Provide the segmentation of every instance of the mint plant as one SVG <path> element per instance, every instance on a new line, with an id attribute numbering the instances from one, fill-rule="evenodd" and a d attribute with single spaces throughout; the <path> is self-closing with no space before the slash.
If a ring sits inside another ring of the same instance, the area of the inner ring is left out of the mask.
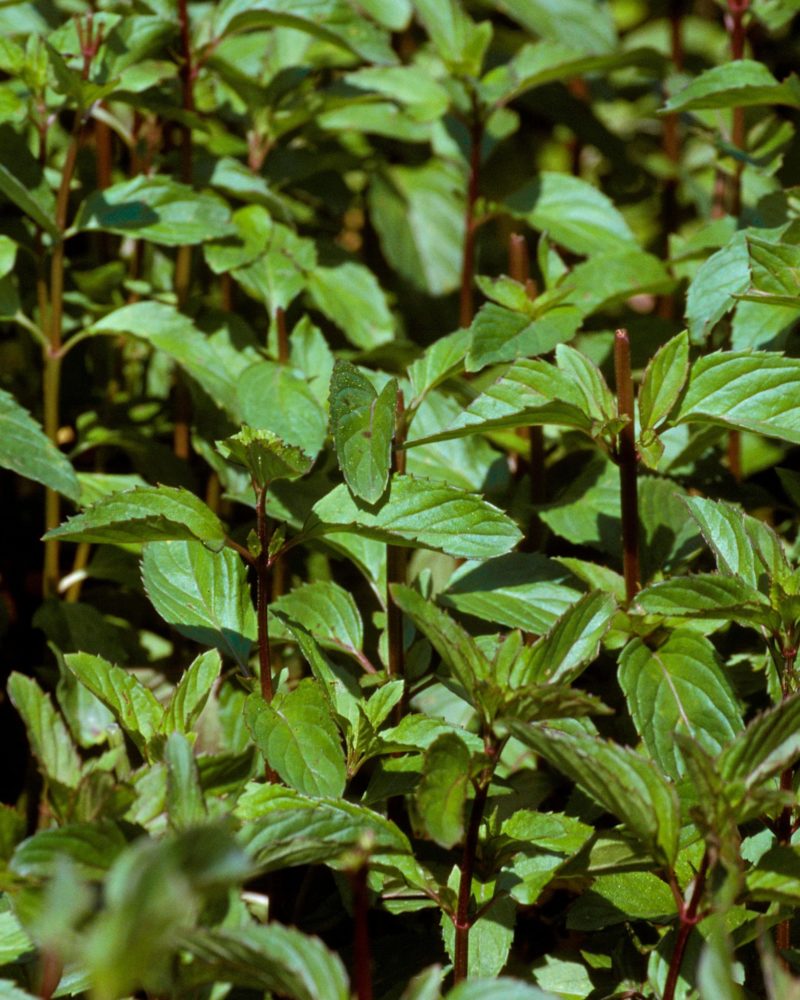
<path id="1" fill-rule="evenodd" d="M 782 1000 L 797 993 L 800 580 L 796 514 L 800 501 L 798 157 L 797 5 L 793 0 L 645 3 L 640 0 L 460 0 L 62 3 L 0 7 L 0 461 L 5 532 L 1 568 L 7 772 L 0 818 L 0 997 L 24 997 L 537 1000 L 609 997 L 654 1000 Z"/>

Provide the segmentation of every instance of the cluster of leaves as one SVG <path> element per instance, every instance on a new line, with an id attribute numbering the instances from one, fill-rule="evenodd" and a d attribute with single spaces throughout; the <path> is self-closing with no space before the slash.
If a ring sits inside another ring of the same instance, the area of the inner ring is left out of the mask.
<path id="1" fill-rule="evenodd" d="M 790 468 L 800 446 L 800 191 L 797 0 L 647 3 L 643 0 L 160 0 L 30 3 L 0 5 L 0 463 L 3 479 L 2 615 L 8 699 L 23 722 L 34 766 L 0 809 L 0 997 L 150 997 L 447 1000 L 796 997 L 800 750 L 798 473 Z"/>

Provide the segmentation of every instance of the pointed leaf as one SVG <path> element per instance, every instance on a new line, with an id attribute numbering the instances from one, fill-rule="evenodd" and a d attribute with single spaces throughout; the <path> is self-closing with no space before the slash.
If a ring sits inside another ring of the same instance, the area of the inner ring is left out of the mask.
<path id="1" fill-rule="evenodd" d="M 0 148 L 2 155 L 0 166 L 0 192 L 18 207 L 45 232 L 55 239 L 61 238 L 56 219 L 56 203 L 54 194 L 46 180 L 42 168 L 31 153 L 26 142 L 8 125 L 4 124 L 0 128 Z"/>
<path id="2" fill-rule="evenodd" d="M 189 829 L 201 825 L 207 818 L 207 811 L 199 774 L 192 747 L 185 735 L 179 732 L 173 732 L 166 741 L 164 755 L 167 771 L 167 808 L 170 825 L 175 830 Z"/>
<path id="3" fill-rule="evenodd" d="M 327 424 L 325 412 L 316 391 L 302 373 L 284 364 L 263 360 L 243 370 L 237 381 L 238 408 L 244 422 L 253 428 L 270 431 L 288 445 L 298 448 L 312 458 L 316 458 L 327 436 Z M 292 459 L 293 465 L 299 459 Z"/>
<path id="4" fill-rule="evenodd" d="M 164 711 L 152 692 L 147 688 L 131 673 L 99 657 L 84 653 L 72 653 L 65 656 L 67 666 L 82 684 L 86 686 L 112 713 L 117 721 L 145 758 L 149 759 L 148 745 L 160 731 Z"/>
<path id="5" fill-rule="evenodd" d="M 764 105 L 785 105 L 800 108 L 800 82 L 794 74 L 780 84 L 762 63 L 749 59 L 739 59 L 733 62 L 712 67 L 701 74 L 667 102 L 663 110 L 669 112 Z"/>
<path id="6" fill-rule="evenodd" d="M 318 267 L 313 270 L 308 279 L 308 289 L 316 307 L 341 329 L 349 341 L 357 347 L 368 350 L 394 339 L 394 322 L 385 297 L 374 274 L 363 265 L 351 261 L 332 268 Z"/>
<path id="7" fill-rule="evenodd" d="M 586 735 L 569 733 L 535 724 L 528 725 L 511 721 L 509 726 L 514 735 L 566 775 L 605 809 L 618 817 L 628 829 L 653 855 L 660 862 L 671 866 L 677 856 L 680 815 L 676 792 L 653 764 L 630 749 Z"/>
<path id="8" fill-rule="evenodd" d="M 785 699 L 776 706 L 756 716 L 721 755 L 718 761 L 718 771 L 727 783 L 743 782 L 747 788 L 755 788 L 796 761 L 800 755 L 800 695 L 794 695 Z"/>
<path id="9" fill-rule="evenodd" d="M 365 658 L 362 651 L 363 641 L 363 626 L 361 615 L 354 599 L 350 593 L 332 581 L 318 581 L 311 583 L 303 584 L 271 602 L 270 613 L 277 613 L 291 622 L 299 624 L 306 630 L 324 647 L 338 650 L 347 654 L 363 665 Z"/>
<path id="10" fill-rule="evenodd" d="M 225 532 L 217 516 L 198 498 L 183 488 L 160 486 L 125 490 L 103 498 L 82 513 L 70 518 L 63 524 L 47 533 L 46 537 L 72 541 L 105 542 L 120 543 L 199 539 L 210 550 L 219 552 L 225 544 Z"/>
<path id="11" fill-rule="evenodd" d="M 584 319 L 582 312 L 572 305 L 560 304 L 533 317 L 490 302 L 482 306 L 469 328 L 470 344 L 467 365 L 468 371 L 477 371 L 488 365 L 546 354 L 558 345 L 572 339 Z"/>
<path id="12" fill-rule="evenodd" d="M 673 338 L 660 348 L 647 365 L 638 394 L 638 400 L 641 431 L 655 428 L 666 419 L 679 397 L 687 378 L 689 370 L 689 347 L 688 334 L 684 331 Z"/>
<path id="13" fill-rule="evenodd" d="M 299 1000 L 349 1000 L 350 994 L 346 973 L 340 959 L 317 938 L 306 935 L 295 929 L 273 922 L 266 926 L 248 926 L 227 929 L 219 928 L 196 930 L 186 936 L 184 945 L 194 959 L 192 970 L 199 980 L 211 983 L 222 981 L 261 992 L 266 991 Z"/>
<path id="14" fill-rule="evenodd" d="M 774 631 L 780 628 L 780 617 L 771 607 L 769 598 L 739 578 L 710 573 L 685 577 L 677 577 L 652 584 L 637 594 L 632 609 L 639 613 L 660 615 L 671 618 L 726 619 L 757 626 L 765 626 Z"/>
<path id="15" fill-rule="evenodd" d="M 277 694 L 269 705 L 257 695 L 251 695 L 246 702 L 245 721 L 257 746 L 267 762 L 289 785 L 306 794 L 338 796 L 343 792 L 347 777 L 343 751 L 338 730 L 332 718 L 328 702 L 318 682 L 311 679 L 305 679 L 291 692 Z"/>
<path id="16" fill-rule="evenodd" d="M 675 419 L 676 423 L 690 422 L 712 424 L 753 432 L 800 444 L 800 405 L 798 391 L 800 384 L 800 361 L 775 353 L 755 351 L 751 352 L 716 352 L 699 358 L 692 367 L 687 390 Z"/>
<path id="17" fill-rule="evenodd" d="M 675 741 L 675 733 L 680 730 L 689 734 L 711 755 L 715 756 L 730 743 L 743 726 L 740 708 L 719 663 L 713 646 L 706 638 L 693 632 L 675 630 L 661 647 L 653 650 L 638 638 L 628 644 L 621 657 L 618 676 L 635 725 L 651 755 L 666 773 L 677 779 L 683 774 L 683 761 Z"/>
<path id="18" fill-rule="evenodd" d="M 197 192 L 187 185 L 178 183 L 167 176 L 152 176 L 142 173 L 131 179 L 93 193 L 82 203 L 75 220 L 75 228 L 79 230 L 100 230 L 171 246 L 193 244 L 234 235 L 236 231 L 232 223 L 230 210 L 222 199 L 209 194 Z"/>
<path id="19" fill-rule="evenodd" d="M 158 613 L 181 634 L 206 646 L 214 646 L 246 670 L 250 652 L 257 630 L 246 570 L 240 556 L 228 548 L 212 553 L 198 541 L 170 541 L 151 543 L 145 546 L 142 561 L 142 578 L 148 597 Z"/>
<path id="20" fill-rule="evenodd" d="M 10 699 L 24 721 L 31 750 L 39 762 L 45 776 L 49 779 L 70 788 L 77 788 L 81 774 L 81 762 L 63 719 L 55 710 L 48 695 L 41 690 L 35 680 L 14 672 L 8 679 L 7 688 Z"/>
<path id="21" fill-rule="evenodd" d="M 332 374 L 329 399 L 330 411 L 330 426 L 338 461 L 348 486 L 355 496 L 371 504 L 379 500 L 387 486 L 391 462 L 391 445 L 394 432 L 398 386 L 396 380 L 389 380 L 379 395 L 369 379 L 350 362 L 337 360 Z"/>
<path id="22" fill-rule="evenodd" d="M 449 849 L 461 841 L 464 834 L 464 812 L 470 784 L 470 753 L 463 741 L 454 734 L 446 734 L 437 738 L 425 752 L 421 779 L 416 791 L 415 800 L 427 834 L 440 846 Z"/>
<path id="23" fill-rule="evenodd" d="M 515 546 L 521 537 L 520 531 L 507 515 L 478 496 L 441 484 L 405 475 L 393 475 L 390 480 L 388 491 L 380 504 L 372 507 L 356 502 L 344 484 L 337 487 L 314 505 L 303 532 L 311 537 L 348 530 L 391 544 L 419 546 L 466 558 L 485 558 L 505 553 Z"/>
<path id="24" fill-rule="evenodd" d="M 408 376 L 414 398 L 410 405 L 418 404 L 422 398 L 449 378 L 463 369 L 465 356 L 469 343 L 470 335 L 467 329 L 459 329 L 453 333 L 438 339 L 425 350 L 424 354 L 408 367 Z"/>
<path id="25" fill-rule="evenodd" d="M 239 433 L 216 443 L 222 454 L 244 466 L 258 485 L 263 487 L 276 480 L 290 480 L 298 478 L 309 471 L 314 460 L 300 448 L 288 444 L 269 430 L 257 430 L 245 425 Z"/>
<path id="26" fill-rule="evenodd" d="M 0 465 L 62 494 L 72 500 L 77 500 L 80 494 L 80 487 L 71 463 L 63 453 L 48 439 L 40 427 L 23 407 L 7 392 L 0 390 Z"/>
<path id="27" fill-rule="evenodd" d="M 463 982 L 446 994 L 446 1000 L 555 1000 L 553 994 L 545 992 L 538 988 L 520 980 L 504 977 L 497 978 L 474 978 Z"/>
<path id="28" fill-rule="evenodd" d="M 192 731 L 193 724 L 203 710 L 213 685 L 219 674 L 221 667 L 221 660 L 217 650 L 210 650 L 198 656 L 186 670 L 180 680 L 172 696 L 163 721 L 163 730 L 167 735 L 173 732 L 188 733 Z"/>

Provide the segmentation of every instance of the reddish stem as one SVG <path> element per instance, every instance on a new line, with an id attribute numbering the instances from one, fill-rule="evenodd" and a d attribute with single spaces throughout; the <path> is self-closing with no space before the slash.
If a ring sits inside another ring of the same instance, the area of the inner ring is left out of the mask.
<path id="1" fill-rule="evenodd" d="M 407 552 L 406 547 L 387 545 L 387 598 L 388 668 L 389 675 L 396 679 L 404 679 L 405 674 L 402 612 L 392 599 L 390 587 L 392 583 L 405 583 L 407 572 Z M 393 447 L 393 473 L 400 475 L 405 474 L 406 468 L 405 433 L 405 409 L 403 392 L 399 389 L 395 422 L 395 437 Z M 398 724 L 405 713 L 406 693 L 395 708 L 395 717 Z"/>
<path id="2" fill-rule="evenodd" d="M 270 573 L 268 547 L 269 543 L 269 534 L 266 510 L 267 486 L 258 487 L 256 499 L 257 527 L 259 550 L 256 560 L 257 592 L 258 645 L 261 694 L 265 701 L 270 702 L 273 696 L 271 657 L 268 626 L 269 580 Z"/>
<path id="3" fill-rule="evenodd" d="M 616 332 L 614 350 L 615 370 L 619 415 L 629 419 L 618 435 L 618 461 L 620 474 L 623 557 L 624 574 L 627 600 L 631 601 L 640 587 L 639 544 L 639 529 L 637 479 L 638 458 L 635 445 L 634 408 L 634 398 L 630 354 L 630 343 L 627 331 L 621 329 Z"/>
<path id="4" fill-rule="evenodd" d="M 354 941 L 353 978 L 357 1000 L 373 1000 L 371 949 L 369 931 L 369 898 L 367 881 L 368 865 L 365 863 L 349 875 L 353 899 L 354 925 Z"/>
<path id="5" fill-rule="evenodd" d="M 488 795 L 491 772 L 482 774 L 473 802 L 460 868 L 460 876 L 457 906 L 454 922 L 455 930 L 453 973 L 454 986 L 468 977 L 469 934 L 474 921 L 469 912 L 472 881 L 474 872 L 479 833 Z"/>
<path id="6" fill-rule="evenodd" d="M 687 944 L 691 933 L 698 921 L 698 908 L 703 893 L 709 865 L 709 856 L 707 850 L 703 856 L 700 867 L 696 876 L 690 900 L 687 905 L 681 905 L 679 911 L 680 924 L 668 972 L 664 990 L 662 1000 L 674 1000 L 677 983 Z"/>

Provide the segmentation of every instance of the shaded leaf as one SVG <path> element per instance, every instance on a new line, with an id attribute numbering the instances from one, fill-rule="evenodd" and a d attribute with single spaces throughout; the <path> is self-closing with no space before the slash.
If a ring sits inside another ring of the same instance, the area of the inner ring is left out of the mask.
<path id="1" fill-rule="evenodd" d="M 416 790 L 415 800 L 427 834 L 442 847 L 450 849 L 462 840 L 464 832 L 464 812 L 470 784 L 470 753 L 463 741 L 455 734 L 447 734 L 438 737 L 427 749 L 424 755 L 421 780 Z"/>
<path id="2" fill-rule="evenodd" d="M 80 488 L 77 477 L 69 460 L 45 435 L 41 428 L 25 409 L 19 405 L 11 394 L 0 389 L 0 465 L 62 494 L 72 500 L 77 500 L 80 494 Z"/>
<path id="3" fill-rule="evenodd" d="M 194 723 L 202 711 L 221 668 L 221 660 L 217 650 L 211 650 L 197 656 L 183 674 L 172 696 L 163 721 L 163 730 L 167 735 L 173 732 L 190 733 Z"/>

